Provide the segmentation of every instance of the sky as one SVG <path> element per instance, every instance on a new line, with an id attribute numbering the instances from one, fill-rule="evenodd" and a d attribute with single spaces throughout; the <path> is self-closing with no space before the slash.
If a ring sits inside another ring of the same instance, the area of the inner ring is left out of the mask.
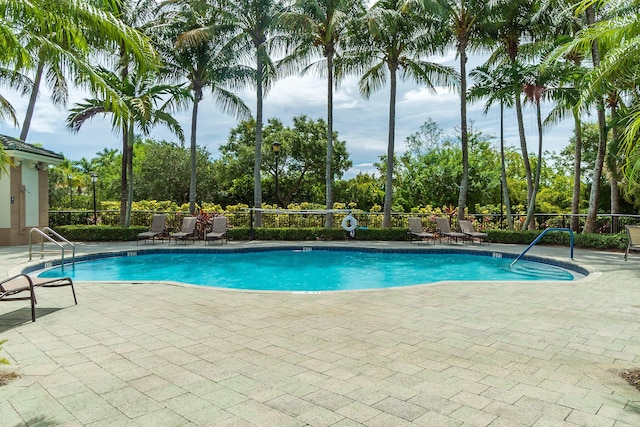
<path id="1" fill-rule="evenodd" d="M 354 176 L 359 172 L 375 172 L 374 163 L 387 152 L 389 96 L 389 84 L 366 100 L 359 94 L 357 77 L 343 80 L 334 95 L 334 129 L 345 143 L 354 166 L 345 174 L 345 179 Z M 61 153 L 69 160 L 92 159 L 104 148 L 121 150 L 121 137 L 112 132 L 110 116 L 97 117 L 86 123 L 78 133 L 70 133 L 64 125 L 68 113 L 64 108 L 52 105 L 49 99 L 49 90 L 43 85 L 36 107 L 30 131 L 26 142 L 42 144 L 43 148 Z M 431 117 L 447 135 L 453 135 L 460 124 L 460 107 L 459 94 L 441 87 L 434 93 L 413 82 L 400 82 L 398 88 L 396 111 L 396 155 L 406 151 L 405 138 L 418 131 L 421 125 Z M 264 100 L 264 118 L 278 117 L 285 125 L 290 125 L 294 116 L 305 114 L 313 119 L 326 118 L 326 80 L 312 75 L 287 77 L 275 83 Z M 218 110 L 209 94 L 205 92 L 198 118 L 197 144 L 207 148 L 214 159 L 219 156 L 218 147 L 226 142 L 231 129 L 237 126 L 238 120 Z M 468 105 L 468 118 L 476 129 L 494 137 L 495 145 L 499 144 L 499 106 L 492 108 L 487 115 L 483 115 L 484 101 Z M 567 145 L 572 134 L 572 121 L 566 121 L 544 131 L 544 150 L 559 152 Z M 524 104 L 524 121 L 529 153 L 537 151 L 537 135 L 535 109 L 531 104 Z M 505 143 L 519 148 L 515 110 L 505 110 Z M 21 124 L 29 98 L 9 91 L 2 91 L 16 109 L 18 118 Z M 184 129 L 187 142 L 189 138 L 191 109 L 174 114 Z M 255 116 L 255 90 L 251 88 L 239 94 Z M 169 131 L 159 125 L 150 133 L 153 138 L 178 141 Z M 82 90 L 72 87 L 68 107 L 90 96 Z M 6 123 L 0 123 L 0 133 L 15 137 L 19 136 L 19 130 Z M 457 60 L 452 52 L 448 57 L 430 59 L 457 69 Z M 483 62 L 479 56 L 471 56 L 467 65 L 469 71 Z"/>

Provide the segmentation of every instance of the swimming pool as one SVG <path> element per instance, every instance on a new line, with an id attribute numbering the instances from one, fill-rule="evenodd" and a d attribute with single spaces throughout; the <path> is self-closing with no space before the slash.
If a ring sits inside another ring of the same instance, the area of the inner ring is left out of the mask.
<path id="1" fill-rule="evenodd" d="M 508 267 L 513 258 L 502 258 L 502 254 L 493 253 L 489 256 L 465 253 L 346 250 L 311 249 L 302 247 L 252 251 L 199 251 L 195 252 L 160 250 L 139 251 L 91 260 L 77 263 L 73 266 L 55 267 L 40 273 L 39 277 L 52 277 L 69 276 L 78 281 L 173 281 L 205 286 L 251 290 L 307 292 L 399 287 L 443 281 L 468 281 L 573 280 L 575 275 L 566 269 L 543 263 L 520 260 L 513 268 Z"/>

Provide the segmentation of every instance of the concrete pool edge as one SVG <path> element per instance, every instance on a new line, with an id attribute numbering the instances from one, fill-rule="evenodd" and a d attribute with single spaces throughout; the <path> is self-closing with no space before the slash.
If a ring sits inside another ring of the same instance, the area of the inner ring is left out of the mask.
<path id="1" fill-rule="evenodd" d="M 365 242 L 346 246 L 340 242 L 328 245 L 324 242 L 258 242 L 252 241 L 248 245 L 233 247 L 197 247 L 191 246 L 167 248 L 158 247 L 148 248 L 133 247 L 126 249 L 115 249 L 103 251 L 91 251 L 76 257 L 77 262 L 116 257 L 141 256 L 152 254 L 187 253 L 251 253 L 273 251 L 305 250 L 305 248 L 330 251 L 356 251 L 378 253 L 408 253 L 462 254 L 513 259 L 517 258 L 519 251 L 513 252 L 519 246 L 503 245 L 499 248 L 488 246 L 442 246 L 408 247 L 380 247 L 381 242 Z M 566 281 L 556 281 L 550 280 L 544 282 L 571 283 L 577 283 L 594 280 L 600 276 L 601 272 L 589 265 L 581 264 L 574 259 L 563 259 L 559 256 L 539 255 L 526 255 L 523 260 L 541 263 L 569 270 L 574 276 L 574 280 Z M 55 259 L 34 261 L 15 272 L 29 274 L 46 269 L 58 266 L 62 263 L 60 257 Z M 193 286 L 201 286 L 168 280 L 160 282 Z M 479 282 L 477 281 L 455 281 L 459 282 Z M 136 279 L 135 283 L 145 282 Z M 65 265 L 70 264 L 67 257 Z M 222 287 L 217 289 L 230 289 Z M 444 283 L 444 281 L 434 283 Z"/>

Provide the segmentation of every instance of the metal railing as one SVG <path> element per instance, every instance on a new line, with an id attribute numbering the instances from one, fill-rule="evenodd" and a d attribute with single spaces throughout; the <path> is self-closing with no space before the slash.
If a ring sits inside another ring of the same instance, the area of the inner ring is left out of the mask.
<path id="1" fill-rule="evenodd" d="M 70 248 L 72 255 L 72 263 L 75 264 L 75 245 L 49 227 L 44 227 L 42 230 L 35 228 L 30 229 L 29 234 L 29 261 L 32 261 L 32 256 L 33 234 L 35 233 L 41 236 L 40 249 L 40 258 L 42 259 L 45 253 L 57 253 L 60 249 L 61 255 L 61 264 L 64 265 L 65 261 L 65 251 L 67 250 L 66 245 L 70 246 Z M 44 250 L 44 244 L 45 240 L 49 241 L 57 246 L 58 250 Z M 60 240 L 60 242 L 52 238 L 51 235 Z"/>
<path id="2" fill-rule="evenodd" d="M 574 240 L 574 234 L 572 230 L 568 228 L 547 228 L 535 238 L 533 242 L 529 244 L 525 250 L 519 255 L 518 255 L 510 265 L 511 268 L 539 241 L 543 238 L 543 236 L 549 232 L 554 231 L 565 231 L 570 233 L 570 259 L 572 259 L 573 261 L 574 247 L 575 238 Z"/>
<path id="3" fill-rule="evenodd" d="M 262 228 L 324 228 L 326 214 L 319 211 L 287 211 L 283 210 L 276 213 L 262 213 Z M 640 224 L 640 215 L 630 214 L 598 214 L 596 227 L 597 233 L 616 234 L 624 231 L 624 225 Z M 65 211 L 51 210 L 49 214 L 49 226 L 54 227 L 65 225 L 86 225 L 93 224 L 93 211 Z M 576 232 L 581 231 L 586 219 L 586 214 L 575 215 L 566 213 L 540 213 L 535 215 L 537 229 L 541 230 L 549 228 L 568 228 L 573 216 L 578 217 L 580 227 Z M 179 229 L 181 218 L 190 215 L 186 212 L 133 211 L 131 217 L 131 225 L 148 227 L 154 213 L 167 213 L 167 227 L 172 230 Z M 507 229 L 507 216 L 498 214 L 476 214 L 467 215 L 474 223 L 478 230 Z M 436 230 L 435 215 L 430 213 L 392 213 L 391 217 L 392 227 L 408 227 L 408 217 L 422 217 L 424 227 Z M 359 227 L 382 228 L 383 216 L 382 212 L 361 212 L 354 210 L 353 215 L 357 218 Z M 251 211 L 236 210 L 224 212 L 230 226 L 249 228 L 251 220 Z M 98 215 L 98 224 L 115 226 L 119 224 L 120 215 L 118 210 L 99 210 Z M 513 214 L 512 218 L 516 230 L 521 229 L 525 216 L 524 214 Z M 338 229 L 346 213 L 334 213 L 333 227 Z M 454 230 L 458 225 L 454 216 L 451 220 Z"/>

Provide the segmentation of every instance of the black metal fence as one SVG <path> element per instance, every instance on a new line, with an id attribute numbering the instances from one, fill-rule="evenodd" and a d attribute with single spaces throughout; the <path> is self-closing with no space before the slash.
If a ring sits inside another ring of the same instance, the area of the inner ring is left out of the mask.
<path id="1" fill-rule="evenodd" d="M 301 228 L 324 227 L 326 213 L 299 211 L 262 212 L 262 226 L 266 228 Z M 626 224 L 640 224 L 640 215 L 622 214 L 599 214 L 597 218 L 597 233 L 616 234 L 624 230 Z M 94 223 L 94 211 L 49 211 L 49 226 L 53 228 L 64 225 L 85 225 Z M 167 225 L 171 229 L 179 229 L 182 217 L 188 216 L 188 212 L 164 212 L 134 211 L 131 215 L 131 226 L 150 226 L 153 213 L 168 213 Z M 573 214 L 542 213 L 536 215 L 536 228 L 541 230 L 551 227 L 569 228 Z M 473 214 L 468 217 L 473 220 L 477 229 L 507 229 L 507 217 L 499 214 Z M 425 228 L 435 230 L 435 215 L 415 213 L 392 213 L 392 227 L 408 227 L 408 217 L 420 217 Z M 358 226 L 372 228 L 382 228 L 383 216 L 381 212 L 356 212 L 352 213 L 358 222 Z M 225 212 L 229 225 L 235 227 L 251 227 L 253 211 L 243 211 Z M 118 226 L 120 218 L 118 210 L 102 210 L 97 212 L 97 224 Z M 341 222 L 348 212 L 334 212 L 333 226 L 337 228 L 341 226 Z M 515 229 L 520 230 L 525 217 L 521 215 L 512 215 Z M 204 213 L 198 216 L 202 223 L 208 222 L 213 214 Z M 581 231 L 586 219 L 586 215 L 578 215 Z M 456 219 L 452 218 L 452 228 L 457 227 Z"/>

